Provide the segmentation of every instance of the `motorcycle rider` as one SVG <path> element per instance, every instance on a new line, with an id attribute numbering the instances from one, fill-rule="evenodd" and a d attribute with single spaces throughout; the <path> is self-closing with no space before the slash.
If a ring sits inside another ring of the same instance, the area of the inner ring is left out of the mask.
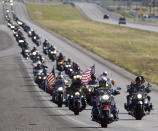
<path id="1" fill-rule="evenodd" d="M 127 92 L 129 92 L 129 95 L 127 97 L 127 105 L 126 109 L 129 110 L 131 109 L 132 105 L 132 98 L 131 97 L 133 92 L 144 91 L 147 93 L 150 93 L 151 91 L 152 90 L 148 87 L 152 86 L 148 83 L 148 84 L 146 87 L 145 84 L 146 80 L 145 79 L 143 76 L 138 76 L 136 77 L 134 82 L 130 82 L 132 83 L 128 86 Z M 148 100 L 147 109 L 150 113 L 150 111 L 153 107 L 152 108 L 152 103 L 150 103 L 150 98 L 151 100 L 150 96 L 147 96 Z"/>
<path id="2" fill-rule="evenodd" d="M 57 77 L 56 78 L 56 83 L 54 84 L 65 84 L 65 80 L 64 77 L 61 72 L 59 72 Z"/>
<path id="3" fill-rule="evenodd" d="M 105 77 L 108 81 L 110 78 L 108 77 L 108 73 L 109 72 L 105 71 L 98 77 L 98 81 L 99 81 L 103 78 Z"/>
<path id="4" fill-rule="evenodd" d="M 83 85 L 81 81 L 81 76 L 77 75 L 78 76 L 74 76 L 71 84 L 69 88 L 67 88 L 67 92 L 72 95 L 72 94 L 82 88 Z"/>
<path id="5" fill-rule="evenodd" d="M 57 60 L 58 62 L 62 60 L 65 60 L 65 58 L 61 52 L 60 52 L 58 57 Z"/>
<path id="6" fill-rule="evenodd" d="M 74 72 L 76 72 L 80 71 L 79 65 L 75 62 L 73 62 L 72 67 Z"/>
<path id="7" fill-rule="evenodd" d="M 102 92 L 104 92 L 104 89 L 108 89 L 112 95 L 116 95 L 121 93 L 120 92 L 112 89 L 110 83 L 107 82 L 107 78 L 105 76 L 101 78 L 99 82 L 99 87 L 95 88 L 94 89 L 93 94 L 91 95 L 96 96 L 97 96 Z M 93 116 L 96 116 L 96 118 L 99 112 L 97 110 L 97 99 L 95 99 L 93 103 L 92 113 L 91 111 L 92 116 L 92 120 L 94 120 L 94 117 Z M 118 117 L 118 112 L 119 112 L 116 106 L 116 104 L 114 100 L 112 101 L 113 103 L 113 111 L 111 112 L 113 115 L 116 122 L 119 118 Z"/>
<path id="8" fill-rule="evenodd" d="M 43 46 L 45 46 L 49 45 L 49 42 L 45 39 L 44 43 L 43 41 Z"/>
<path id="9" fill-rule="evenodd" d="M 32 51 L 31 49 L 31 53 L 36 52 L 37 51 L 36 47 L 33 47 Z"/>
<path id="10" fill-rule="evenodd" d="M 96 76 L 95 73 L 91 75 L 91 79 L 88 83 L 88 85 L 93 85 L 97 84 Z"/>

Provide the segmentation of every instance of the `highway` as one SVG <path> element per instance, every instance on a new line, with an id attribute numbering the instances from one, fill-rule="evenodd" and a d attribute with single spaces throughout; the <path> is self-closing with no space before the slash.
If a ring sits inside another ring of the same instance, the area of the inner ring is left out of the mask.
<path id="1" fill-rule="evenodd" d="M 105 9 L 96 4 L 93 3 L 75 2 L 76 7 L 81 11 L 81 13 L 89 19 L 93 20 L 94 21 L 110 24 L 118 25 L 118 22 L 119 16 L 113 13 L 111 13 Z M 154 32 L 158 33 L 158 27 L 156 26 L 145 25 L 144 23 L 144 25 L 139 23 L 127 21 L 127 24 L 125 25 L 120 25 L 120 26 L 132 28 L 137 29 L 148 31 Z M 110 16 L 110 18 L 108 19 L 103 19 L 104 14 L 109 14 Z"/>
<path id="2" fill-rule="evenodd" d="M 0 62 L 0 71 L 1 75 L 0 84 L 0 104 L 4 106 L 0 106 L 0 130 L 4 131 L 15 130 L 22 130 L 26 129 L 30 130 L 47 131 L 51 130 L 54 131 L 63 131 L 61 130 L 71 131 L 78 130 L 76 131 L 91 130 L 104 130 L 98 123 L 91 121 L 91 107 L 88 106 L 86 110 L 82 111 L 79 116 L 74 116 L 73 112 L 69 111 L 66 107 L 59 108 L 54 104 L 50 101 L 51 97 L 36 86 L 33 81 L 31 61 L 26 61 L 21 57 L 20 52 L 21 51 L 13 37 L 12 33 L 6 25 L 2 24 L 0 26 L 0 38 L 1 42 L 0 47 Z M 55 33 L 36 24 L 30 20 L 27 13 L 26 8 L 22 3 L 15 2 L 14 8 L 16 13 L 18 17 L 26 23 L 41 36 L 43 42 L 45 38 L 51 43 L 55 45 L 60 52 L 61 50 L 67 58 L 71 58 L 79 63 L 80 67 L 84 70 L 94 64 L 96 65 L 96 72 L 98 76 L 104 71 L 108 71 L 110 77 L 116 80 L 116 86 L 122 87 L 121 94 L 116 97 L 117 106 L 119 110 L 119 121 L 113 123 L 108 126 L 108 130 L 111 131 L 117 130 L 124 131 L 141 131 L 141 130 L 145 131 L 149 130 L 154 131 L 158 129 L 158 115 L 157 92 L 152 91 L 151 95 L 153 105 L 155 110 L 149 115 L 144 117 L 142 121 L 137 121 L 132 117 L 128 115 L 123 106 L 126 101 L 126 85 L 130 83 L 130 80 L 134 78 L 134 75 L 119 67 L 103 59 L 70 41 Z M 51 62 L 45 55 L 47 65 L 50 71 L 55 63 Z M 34 46 L 30 38 L 29 39 L 25 33 L 27 42 L 29 43 L 30 47 Z M 38 47 L 38 51 L 42 52 L 42 48 Z M 0 20 L 3 21 L 3 17 Z M 2 36 L 5 34 L 5 37 Z"/>

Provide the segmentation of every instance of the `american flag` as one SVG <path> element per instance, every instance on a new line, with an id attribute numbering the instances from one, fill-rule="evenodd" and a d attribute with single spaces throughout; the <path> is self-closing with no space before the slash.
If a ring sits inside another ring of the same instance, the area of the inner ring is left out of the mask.
<path id="1" fill-rule="evenodd" d="M 47 80 L 48 90 L 51 90 L 49 91 L 53 90 L 54 87 L 51 85 L 54 85 L 56 81 L 56 79 L 54 73 L 51 73 L 47 76 Z"/>
<path id="2" fill-rule="evenodd" d="M 88 83 L 91 79 L 91 75 L 94 74 L 95 74 L 95 65 L 93 65 L 93 66 L 87 69 L 82 75 L 82 80 L 81 78 L 82 83 L 86 85 L 87 83 L 88 85 Z"/>

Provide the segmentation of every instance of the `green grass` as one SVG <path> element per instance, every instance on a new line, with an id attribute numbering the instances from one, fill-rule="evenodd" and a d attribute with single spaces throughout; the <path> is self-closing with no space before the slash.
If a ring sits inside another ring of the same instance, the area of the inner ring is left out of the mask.
<path id="1" fill-rule="evenodd" d="M 158 70 L 158 34 L 149 32 L 142 31 L 134 29 L 131 29 L 114 25 L 111 25 L 90 21 L 84 18 L 78 11 L 78 10 L 70 5 L 65 5 L 58 3 L 47 4 L 33 3 L 26 3 L 31 19 L 36 22 L 64 36 L 69 39 L 99 55 L 104 58 L 109 60 L 118 65 L 121 66 L 137 75 L 143 75 L 149 80 L 154 83 L 158 83 L 158 76 L 157 78 Z"/>

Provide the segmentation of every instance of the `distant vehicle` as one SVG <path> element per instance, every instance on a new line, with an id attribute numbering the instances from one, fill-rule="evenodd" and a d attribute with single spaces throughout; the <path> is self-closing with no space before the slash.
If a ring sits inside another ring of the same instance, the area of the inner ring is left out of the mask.
<path id="1" fill-rule="evenodd" d="M 119 20 L 119 24 L 126 24 L 126 21 L 125 17 L 120 17 Z"/>
<path id="2" fill-rule="evenodd" d="M 109 19 L 109 15 L 107 14 L 106 13 L 103 17 L 103 19 Z"/>

